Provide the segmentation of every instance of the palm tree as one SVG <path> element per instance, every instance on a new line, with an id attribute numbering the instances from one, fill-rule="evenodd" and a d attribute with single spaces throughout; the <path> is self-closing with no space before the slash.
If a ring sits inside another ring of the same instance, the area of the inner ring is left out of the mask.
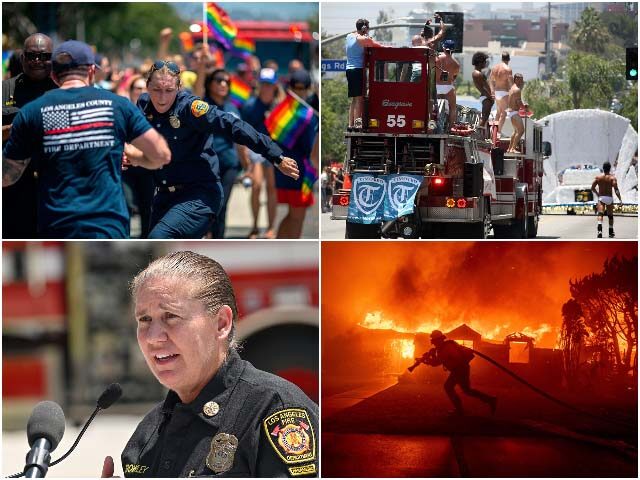
<path id="1" fill-rule="evenodd" d="M 606 27 L 602 22 L 599 14 L 595 9 L 588 7 L 583 11 L 579 20 L 577 20 L 571 32 L 571 40 L 574 47 L 585 52 L 600 54 L 604 53 L 607 45 L 612 40 Z"/>

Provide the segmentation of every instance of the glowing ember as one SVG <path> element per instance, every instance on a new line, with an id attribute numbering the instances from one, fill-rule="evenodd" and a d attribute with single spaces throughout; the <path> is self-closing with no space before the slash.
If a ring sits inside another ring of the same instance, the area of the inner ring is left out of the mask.
<path id="1" fill-rule="evenodd" d="M 392 347 L 401 353 L 402 358 L 407 359 L 413 359 L 414 357 L 415 346 L 412 340 L 402 339 L 397 339 L 390 342 Z"/>

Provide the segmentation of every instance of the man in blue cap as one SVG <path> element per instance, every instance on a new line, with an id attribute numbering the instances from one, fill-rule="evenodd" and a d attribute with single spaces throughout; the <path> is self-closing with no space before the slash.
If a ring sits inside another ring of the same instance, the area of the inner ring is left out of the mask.
<path id="1" fill-rule="evenodd" d="M 436 86 L 438 97 L 447 99 L 449 106 L 449 130 L 453 127 L 457 119 L 456 96 L 454 84 L 456 78 L 460 71 L 460 65 L 452 56 L 452 52 L 455 48 L 455 41 L 448 39 L 442 43 L 443 51 L 436 59 Z"/>
<path id="2" fill-rule="evenodd" d="M 170 152 L 165 140 L 154 130 L 139 110 L 126 99 L 110 92 L 93 88 L 96 67 L 94 53 L 87 44 L 72 40 L 64 42 L 54 49 L 52 56 L 52 78 L 60 88 L 50 91 L 24 107 L 15 118 L 10 137 L 3 151 L 3 187 L 16 182 L 31 160 L 35 161 L 38 169 L 38 235 L 47 238 L 128 238 L 129 218 L 121 182 L 122 160 L 126 142 L 131 143 L 145 154 L 135 164 L 148 168 L 159 168 L 170 161 Z"/>
<path id="3" fill-rule="evenodd" d="M 260 154 L 250 152 L 249 155 L 252 162 L 252 176 L 253 182 L 252 187 L 251 204 L 253 219 L 253 225 L 248 237 L 254 239 L 259 237 L 258 223 L 260 204 L 260 198 L 263 182 L 266 183 L 267 197 L 267 212 L 268 224 L 267 229 L 264 233 L 264 238 L 271 239 L 276 238 L 275 226 L 277 203 L 277 197 L 274 171 L 271 164 Z M 259 77 L 258 94 L 247 101 L 241 112 L 242 119 L 249 124 L 260 133 L 269 136 L 264 121 L 277 103 L 279 94 L 277 73 L 272 68 L 262 68 Z"/>

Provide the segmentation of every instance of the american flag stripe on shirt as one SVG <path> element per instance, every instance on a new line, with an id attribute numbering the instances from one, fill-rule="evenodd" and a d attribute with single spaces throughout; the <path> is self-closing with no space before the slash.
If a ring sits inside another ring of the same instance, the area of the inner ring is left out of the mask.
<path id="1" fill-rule="evenodd" d="M 43 145 L 49 147 L 53 146 L 95 141 L 109 141 L 114 140 L 114 111 L 112 106 L 93 108 L 81 107 L 67 110 L 63 107 L 54 111 L 47 111 L 43 113 L 43 124 L 44 128 Z"/>

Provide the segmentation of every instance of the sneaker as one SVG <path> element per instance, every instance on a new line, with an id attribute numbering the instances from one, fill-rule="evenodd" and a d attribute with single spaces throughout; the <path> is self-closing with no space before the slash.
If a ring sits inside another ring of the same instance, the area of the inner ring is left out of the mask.
<path id="1" fill-rule="evenodd" d="M 597 237 L 598 238 L 602 238 L 602 232 L 598 232 Z"/>
<path id="2" fill-rule="evenodd" d="M 363 125 L 362 118 L 356 118 L 354 121 L 353 129 L 361 130 L 363 127 Z"/>
<path id="3" fill-rule="evenodd" d="M 613 230 L 610 230 L 609 233 L 609 238 L 615 238 L 615 234 Z"/>

